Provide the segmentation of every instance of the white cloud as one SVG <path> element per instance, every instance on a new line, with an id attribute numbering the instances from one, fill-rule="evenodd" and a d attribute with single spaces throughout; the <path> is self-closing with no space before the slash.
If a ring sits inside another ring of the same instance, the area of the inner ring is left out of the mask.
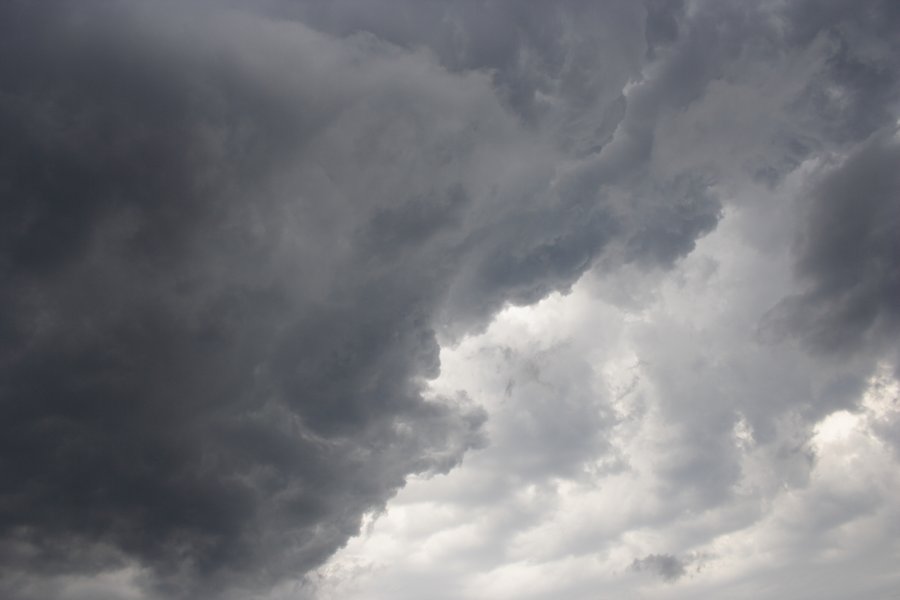
<path id="1" fill-rule="evenodd" d="M 482 333 L 442 350 L 442 375 L 431 385 L 445 394 L 460 388 L 487 407 L 490 445 L 467 456 L 462 466 L 446 475 L 410 481 L 367 531 L 334 556 L 319 592 L 321 598 L 559 598 L 749 598 L 781 590 L 797 597 L 845 598 L 859 588 L 883 598 L 897 581 L 887 557 L 897 558 L 900 547 L 894 540 L 900 516 L 892 501 L 900 493 L 897 455 L 878 433 L 879 424 L 895 423 L 897 383 L 887 365 L 873 375 L 864 391 L 841 408 L 830 398 L 836 375 L 796 347 L 770 344 L 755 335 L 755 321 L 791 286 L 789 254 L 773 261 L 770 250 L 743 233 L 755 216 L 752 210 L 734 206 L 717 229 L 671 273 L 660 275 L 655 295 L 632 305 L 613 302 L 616 279 L 597 274 L 584 278 L 569 295 L 553 295 L 533 306 L 508 308 Z M 560 456 L 561 436 L 581 437 L 561 445 L 578 450 Z M 760 281 L 777 282 L 771 289 L 754 290 Z M 349 565 L 366 565 L 352 574 Z M 592 424 L 582 432 L 575 423 Z"/>

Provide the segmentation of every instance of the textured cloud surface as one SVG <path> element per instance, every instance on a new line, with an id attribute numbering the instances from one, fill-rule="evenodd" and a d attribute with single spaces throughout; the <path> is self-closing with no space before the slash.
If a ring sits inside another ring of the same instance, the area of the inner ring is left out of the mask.
<path id="1" fill-rule="evenodd" d="M 557 598 L 754 594 L 799 584 L 786 573 L 842 573 L 835 595 L 863 589 L 881 595 L 898 583 L 896 533 L 897 394 L 900 273 L 899 11 L 893 2 L 419 2 L 396 0 L 178 2 L 13 0 L 0 6 L 0 595 L 6 598 Z"/>

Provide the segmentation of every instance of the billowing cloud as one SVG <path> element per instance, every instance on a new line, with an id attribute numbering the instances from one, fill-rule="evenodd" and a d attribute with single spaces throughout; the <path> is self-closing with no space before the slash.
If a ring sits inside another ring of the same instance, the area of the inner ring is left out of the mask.
<path id="1" fill-rule="evenodd" d="M 480 438 L 481 410 L 465 400 L 422 398 L 423 381 L 439 373 L 436 329 L 458 332 L 484 321 L 507 301 L 528 302 L 574 282 L 611 240 L 629 235 L 638 214 L 618 214 L 600 199 L 558 193 L 553 182 L 570 155 L 556 141 L 524 125 L 485 71 L 442 66 L 432 55 L 361 32 L 341 37 L 314 31 L 300 22 L 202 4 L 87 3 L 11 3 L 4 7 L 2 207 L 3 457 L 2 534 L 7 596 L 27 598 L 37 572 L 81 574 L 135 565 L 149 587 L 168 597 L 244 593 L 319 564 L 358 530 L 361 514 L 383 505 L 409 474 L 447 470 Z M 668 262 L 715 222 L 715 210 L 697 218 L 690 206 L 675 215 L 676 236 L 652 256 Z M 621 89 L 628 77 L 625 67 L 612 89 Z"/>
<path id="2" fill-rule="evenodd" d="M 768 326 L 790 332 L 800 337 L 816 350 L 827 352 L 853 351 L 887 342 L 894 344 L 900 321 L 900 261 L 900 242 L 896 233 L 900 227 L 900 176 L 896 167 L 900 158 L 900 143 L 896 127 L 873 136 L 839 164 L 827 171 L 813 187 L 804 225 L 797 240 L 797 272 L 807 289 L 786 299 L 773 310 Z"/>
<path id="3" fill-rule="evenodd" d="M 347 562 L 325 562 L 370 522 L 397 493 L 417 494 L 426 481 L 450 486 L 408 513 L 448 527 L 436 542 L 416 527 L 396 534 L 398 556 L 396 580 L 412 598 L 426 590 L 469 597 L 582 597 L 605 580 L 579 562 L 602 553 L 619 586 L 689 586 L 700 571 L 724 573 L 734 553 L 719 542 L 745 528 L 781 546 L 780 559 L 869 514 L 889 523 L 892 513 L 857 493 L 873 475 L 841 488 L 820 465 L 836 456 L 825 426 L 835 413 L 851 415 L 854 450 L 883 466 L 892 460 L 865 436 L 892 444 L 897 416 L 874 398 L 873 376 L 889 390 L 897 320 L 897 76 L 896 10 L 891 2 L 846 3 L 634 2 L 421 2 L 405 1 L 139 3 L 132 0 L 35 3 L 14 0 L 0 8 L 0 492 L 0 593 L 12 598 L 227 598 L 351 595 L 354 577 L 333 576 L 314 589 L 298 581 Z M 811 514 L 792 538 L 773 522 L 803 511 L 777 492 L 785 487 L 834 508 Z M 399 557 L 421 559 L 411 571 Z"/>

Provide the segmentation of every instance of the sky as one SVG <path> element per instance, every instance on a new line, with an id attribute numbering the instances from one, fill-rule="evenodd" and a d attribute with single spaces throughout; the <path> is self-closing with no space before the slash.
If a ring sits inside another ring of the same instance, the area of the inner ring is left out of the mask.
<path id="1" fill-rule="evenodd" d="M 900 4 L 891 0 L 629 0 L 534 2 L 518 0 L 47 0 L 0 3 L 0 596 L 12 600 L 485 600 L 745 598 L 900 598 L 900 81 Z"/>

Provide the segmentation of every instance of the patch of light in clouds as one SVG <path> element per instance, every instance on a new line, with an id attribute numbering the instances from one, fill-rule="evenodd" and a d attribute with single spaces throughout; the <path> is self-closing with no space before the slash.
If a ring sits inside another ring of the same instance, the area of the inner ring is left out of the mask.
<path id="1" fill-rule="evenodd" d="M 825 590 L 836 598 L 856 587 L 852 581 L 826 575 L 824 584 L 812 585 L 808 578 L 854 569 L 859 556 L 876 547 L 896 558 L 899 547 L 890 533 L 897 516 L 891 500 L 900 492 L 898 473 L 897 455 L 873 431 L 874 423 L 896 420 L 897 382 L 886 363 L 871 376 L 856 408 L 832 411 L 809 423 L 803 404 L 788 396 L 770 399 L 774 417 L 757 433 L 750 419 L 753 398 L 703 398 L 723 405 L 719 418 L 660 384 L 670 366 L 646 363 L 650 343 L 676 344 L 667 359 L 684 368 L 687 388 L 713 379 L 718 394 L 754 384 L 743 372 L 766 365 L 771 351 L 801 371 L 800 379 L 810 382 L 830 377 L 795 348 L 773 345 L 754 336 L 751 326 L 784 289 L 753 295 L 747 273 L 772 273 L 770 280 L 791 286 L 788 261 L 773 261 L 767 249 L 742 233 L 754 214 L 736 207 L 671 273 L 661 274 L 657 293 L 636 303 L 617 303 L 616 282 L 589 274 L 567 294 L 554 294 L 534 305 L 504 308 L 485 331 L 442 349 L 442 375 L 430 384 L 442 395 L 463 391 L 488 408 L 488 447 L 471 452 L 456 471 L 432 478 L 413 478 L 368 529 L 334 557 L 319 581 L 321 598 L 415 598 L 428 580 L 445 582 L 429 593 L 436 598 L 593 598 L 599 593 L 629 598 L 755 597 L 753 581 L 770 580 L 807 598 Z M 566 399 L 572 387 L 592 390 L 601 419 L 608 425 L 592 446 L 564 457 L 573 462 L 559 472 L 533 472 L 527 459 L 497 463 L 497 456 L 550 454 L 557 449 L 533 444 L 556 439 L 534 433 L 573 409 Z M 735 479 L 715 494 L 722 484 L 688 470 L 697 436 L 708 436 L 715 452 L 705 470 Z M 537 386 L 547 395 L 542 399 L 518 392 L 521 385 Z M 893 580 L 872 582 L 873 593 L 884 593 Z M 804 565 L 793 575 L 781 570 L 785 564 Z M 800 589 L 791 578 L 808 583 Z"/>

